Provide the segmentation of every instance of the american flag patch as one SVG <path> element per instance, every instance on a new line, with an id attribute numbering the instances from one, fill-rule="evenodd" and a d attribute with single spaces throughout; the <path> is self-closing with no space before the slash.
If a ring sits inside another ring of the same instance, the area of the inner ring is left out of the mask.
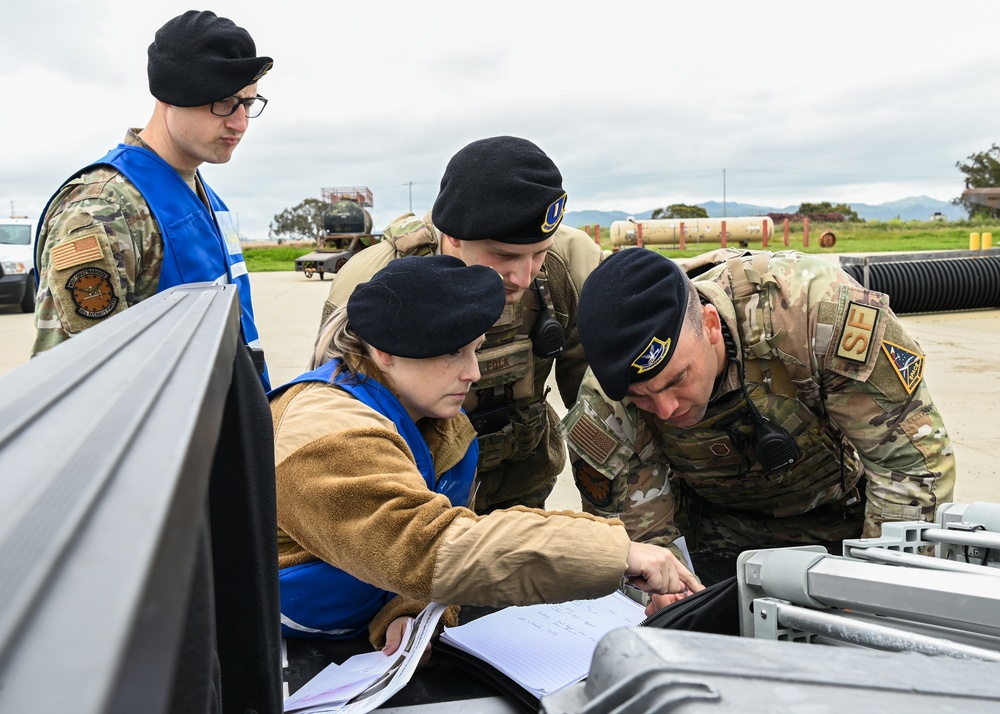
<path id="1" fill-rule="evenodd" d="M 86 262 L 97 260 L 103 257 L 103 250 L 98 237 L 100 228 L 92 232 L 68 242 L 62 244 L 52 249 L 50 253 L 50 260 L 54 269 L 60 270 L 79 265 Z"/>
<path id="2" fill-rule="evenodd" d="M 597 425 L 585 417 L 584 417 L 579 419 L 569 432 L 568 435 L 578 449 L 599 463 L 604 465 L 616 449 L 616 442 L 600 429 Z"/>

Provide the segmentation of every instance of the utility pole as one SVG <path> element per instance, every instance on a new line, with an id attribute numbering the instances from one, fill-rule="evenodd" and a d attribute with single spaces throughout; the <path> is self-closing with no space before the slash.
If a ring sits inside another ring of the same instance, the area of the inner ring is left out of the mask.
<path id="1" fill-rule="evenodd" d="M 409 212 L 413 213 L 412 212 L 412 187 L 413 183 L 414 182 L 410 181 L 405 185 L 408 185 L 409 189 Z"/>
<path id="2" fill-rule="evenodd" d="M 726 169 L 724 168 L 722 169 L 723 179 L 723 218 L 727 217 L 726 194 Z"/>

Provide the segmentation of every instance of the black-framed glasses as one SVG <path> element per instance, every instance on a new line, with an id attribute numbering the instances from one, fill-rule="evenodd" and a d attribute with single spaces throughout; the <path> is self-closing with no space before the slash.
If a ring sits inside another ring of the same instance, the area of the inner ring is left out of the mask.
<path id="1" fill-rule="evenodd" d="M 256 118 L 263 112 L 268 100 L 262 96 L 258 95 L 254 97 L 241 98 L 233 96 L 220 100 L 211 103 L 211 113 L 217 116 L 221 116 L 225 117 L 233 115 L 237 110 L 241 106 L 245 107 L 247 118 Z"/>

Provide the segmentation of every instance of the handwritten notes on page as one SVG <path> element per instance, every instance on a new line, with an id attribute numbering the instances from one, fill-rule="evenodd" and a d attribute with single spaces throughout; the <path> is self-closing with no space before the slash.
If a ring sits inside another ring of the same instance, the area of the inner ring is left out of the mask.
<path id="1" fill-rule="evenodd" d="M 593 654 L 600 639 L 615 628 L 636 626 L 645 619 L 643 607 L 619 592 L 602 598 L 561 603 L 506 608 L 457 627 L 445 628 L 442 639 L 488 663 L 539 698 L 581 680 L 587 676 Z"/>

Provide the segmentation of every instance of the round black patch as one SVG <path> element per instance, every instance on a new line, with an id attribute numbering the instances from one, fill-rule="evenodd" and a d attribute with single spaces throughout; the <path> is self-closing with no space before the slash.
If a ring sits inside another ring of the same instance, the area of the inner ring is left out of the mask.
<path id="1" fill-rule="evenodd" d="M 99 268 L 90 267 L 81 269 L 72 275 L 65 286 L 69 291 L 76 308 L 76 312 L 81 316 L 92 319 L 100 319 L 112 313 L 119 303 L 119 298 L 115 295 L 110 274 Z"/>

